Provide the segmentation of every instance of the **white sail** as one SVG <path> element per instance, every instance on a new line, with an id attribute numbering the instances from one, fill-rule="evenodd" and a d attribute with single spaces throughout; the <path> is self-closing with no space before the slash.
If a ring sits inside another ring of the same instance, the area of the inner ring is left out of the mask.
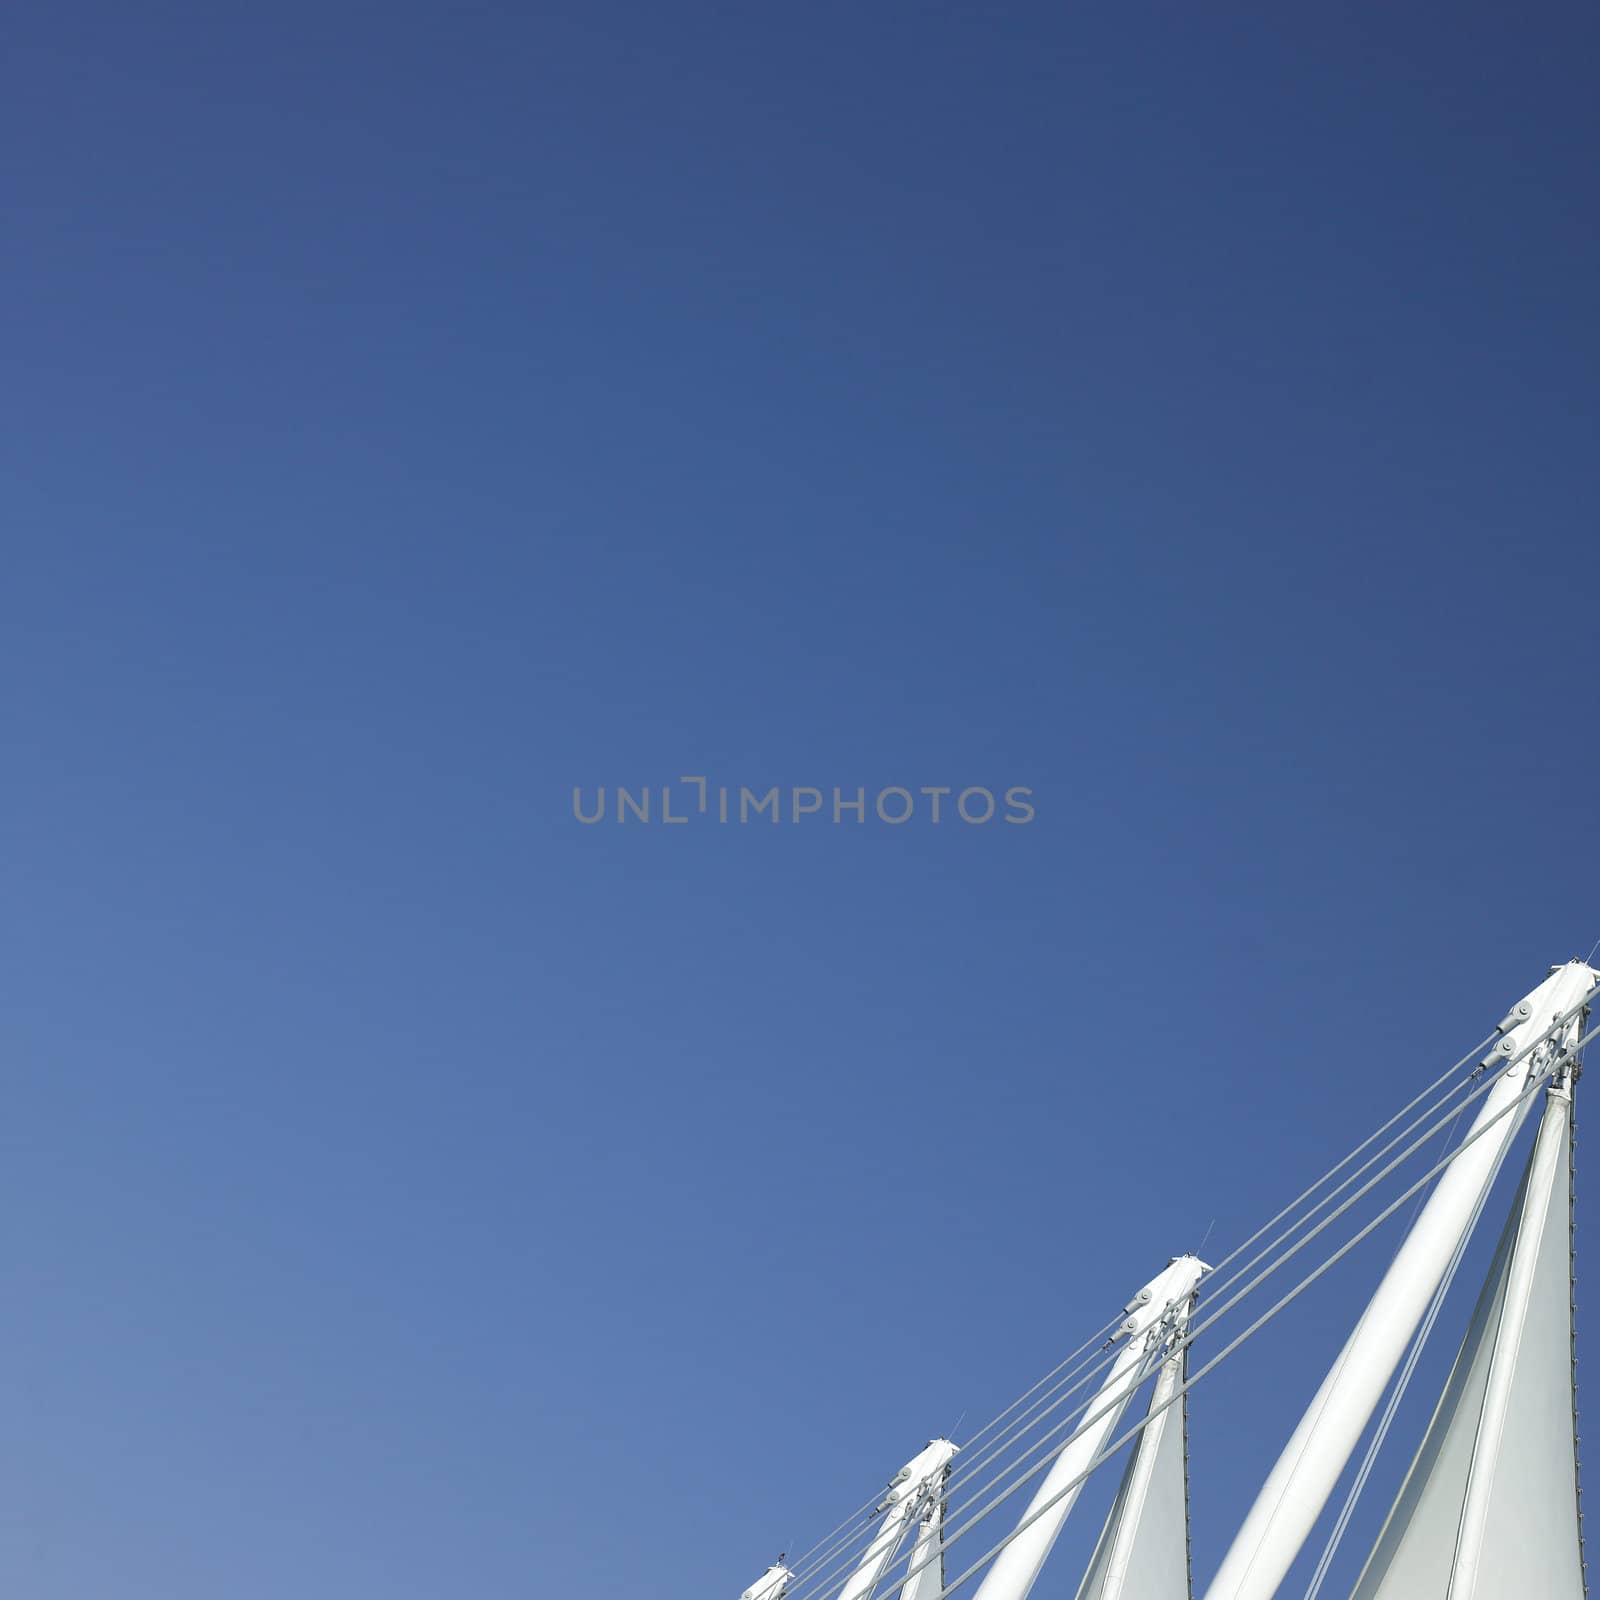
<path id="1" fill-rule="evenodd" d="M 1182 1353 L 1164 1361 L 1150 1401 L 1151 1419 L 1139 1436 L 1076 1600 L 1190 1600 L 1185 1442 L 1184 1397 L 1179 1393 L 1184 1379 L 1186 1360 Z"/>
<path id="2" fill-rule="evenodd" d="M 1540 1130 L 1462 1348 L 1424 1440 L 1351 1600 L 1583 1600 L 1584 1588 L 1578 1518 L 1571 1353 L 1570 1265 L 1570 1095 L 1551 1091 Z"/>

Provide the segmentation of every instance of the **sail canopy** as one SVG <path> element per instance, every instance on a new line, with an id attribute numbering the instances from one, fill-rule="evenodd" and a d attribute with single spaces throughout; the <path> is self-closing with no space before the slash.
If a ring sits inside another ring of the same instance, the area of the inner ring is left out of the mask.
<path id="1" fill-rule="evenodd" d="M 1151 1419 L 1138 1437 L 1076 1600 L 1189 1600 L 1190 1590 L 1183 1380 L 1186 1354 L 1178 1354 L 1164 1361 L 1150 1403 Z"/>
<path id="2" fill-rule="evenodd" d="M 1581 1600 L 1585 1593 L 1578 1512 L 1571 1342 L 1571 1099 L 1565 1092 L 1551 1092 L 1540 1131 L 1455 1365 L 1426 1435 L 1352 1596 L 1353 1600 Z"/>

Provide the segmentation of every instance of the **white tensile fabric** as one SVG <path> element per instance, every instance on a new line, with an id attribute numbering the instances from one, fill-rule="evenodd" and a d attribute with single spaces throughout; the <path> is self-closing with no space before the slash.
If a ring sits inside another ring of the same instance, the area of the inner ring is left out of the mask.
<path id="1" fill-rule="evenodd" d="M 1139 1436 L 1079 1592 L 1077 1600 L 1190 1600 L 1183 1399 L 1181 1395 L 1150 1421 Z M 1184 1358 L 1180 1356 L 1165 1361 L 1151 1397 L 1152 1413 L 1179 1392 L 1184 1374 Z"/>
<path id="2" fill-rule="evenodd" d="M 1459 1355 L 1431 1424 L 1351 1600 L 1584 1600 L 1578 1523 L 1571 1354 L 1570 1269 L 1570 1099 L 1551 1094 L 1534 1148 Z"/>

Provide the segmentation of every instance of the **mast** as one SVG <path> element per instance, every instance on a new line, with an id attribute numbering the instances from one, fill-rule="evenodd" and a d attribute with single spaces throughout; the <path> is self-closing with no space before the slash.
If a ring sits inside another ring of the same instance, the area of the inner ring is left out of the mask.
<path id="1" fill-rule="evenodd" d="M 1109 1441 L 1130 1398 L 1148 1374 L 1151 1355 L 1167 1344 L 1170 1316 L 1178 1306 L 1186 1311 L 1206 1266 L 1190 1254 L 1176 1258 L 1124 1307 L 1128 1314 L 1113 1339 L 1127 1340 L 1098 1392 L 1083 1410 L 1087 1421 L 1058 1456 L 1023 1516 L 1018 1532 L 998 1554 L 975 1593 L 974 1600 L 1025 1600 L 1081 1491 L 1079 1480 Z"/>
<path id="2" fill-rule="evenodd" d="M 1575 961 L 1557 968 L 1500 1023 L 1501 1039 L 1488 1061 L 1513 1060 L 1570 1011 L 1575 1015 L 1494 1082 L 1456 1158 L 1446 1168 L 1373 1297 L 1273 1469 L 1208 1590 L 1206 1600 L 1272 1600 L 1336 1484 L 1482 1200 L 1505 1147 L 1512 1141 L 1531 1101 L 1524 1091 L 1568 1052 L 1580 1033 L 1578 1009 L 1600 978 L 1588 965 Z"/>
<path id="3" fill-rule="evenodd" d="M 789 1568 L 783 1565 L 781 1556 L 780 1561 L 768 1568 L 765 1574 L 741 1594 L 740 1600 L 782 1600 L 793 1574 Z"/>
<path id="4" fill-rule="evenodd" d="M 908 1567 L 909 1580 L 903 1590 L 903 1600 L 938 1600 L 943 1592 L 945 1580 L 942 1543 L 943 1539 L 943 1521 L 946 1509 L 943 1497 L 944 1487 L 949 1471 L 947 1467 L 931 1497 Z"/>
<path id="5" fill-rule="evenodd" d="M 891 1563 L 907 1531 L 942 1486 L 950 1462 L 958 1448 L 947 1440 L 938 1439 L 931 1442 L 897 1472 L 877 1510 L 884 1518 L 858 1566 L 839 1592 L 838 1600 L 867 1600 Z"/>

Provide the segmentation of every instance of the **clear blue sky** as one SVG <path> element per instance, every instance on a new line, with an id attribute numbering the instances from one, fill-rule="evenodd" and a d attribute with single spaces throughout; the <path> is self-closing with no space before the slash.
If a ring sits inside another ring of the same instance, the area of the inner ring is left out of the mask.
<path id="1" fill-rule="evenodd" d="M 1 116 L 9 155 L 3 516 L 5 1248 L 0 1585 L 32 1600 L 736 1595 L 780 1548 L 824 1531 L 930 1435 L 1002 1406 L 1178 1249 L 1237 1239 L 1474 1039 L 1545 970 L 1600 937 L 1593 594 L 1597 390 L 1596 16 L 1578 5 L 1271 8 L 109 5 L 14 12 Z M 733 785 L 1031 785 L 1031 825 L 581 827 L 572 785 L 660 784 L 696 772 Z M 1315 1377 L 1283 1337 L 1195 1421 L 1198 1567 L 1207 1574 Z"/>

